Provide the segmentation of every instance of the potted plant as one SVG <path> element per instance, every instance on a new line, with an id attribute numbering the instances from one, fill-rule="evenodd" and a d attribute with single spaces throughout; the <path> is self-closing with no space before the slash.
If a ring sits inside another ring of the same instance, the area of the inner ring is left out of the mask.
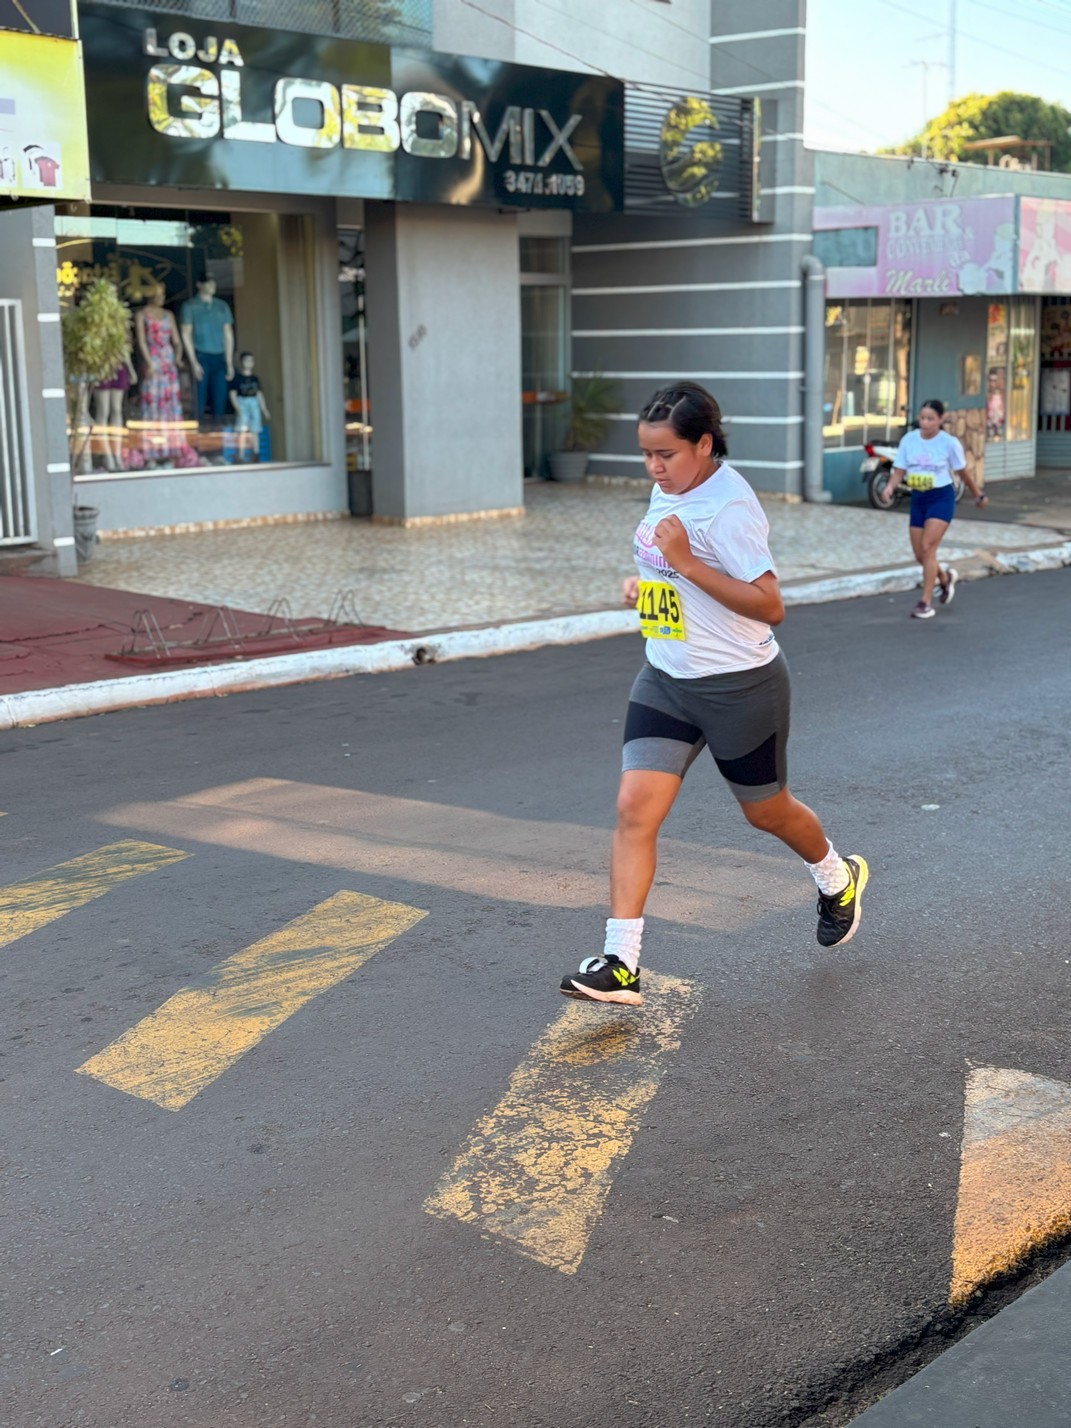
<path id="1" fill-rule="evenodd" d="M 557 481 L 580 481 L 586 473 L 590 452 L 602 443 L 609 429 L 611 415 L 619 404 L 619 385 L 597 372 L 574 382 L 568 405 L 568 419 L 561 450 L 551 453 L 549 458 L 552 478 Z"/>
<path id="2" fill-rule="evenodd" d="M 93 469 L 89 446 L 92 424 L 89 412 L 89 395 L 94 386 L 111 378 L 122 363 L 128 360 L 130 349 L 130 313 L 112 283 L 102 278 L 89 285 L 78 303 L 63 313 L 61 325 L 64 363 L 71 400 L 70 441 L 72 474 Z M 76 552 L 79 560 L 88 561 L 91 557 L 96 540 L 97 508 L 78 505 L 75 498 L 74 521 Z"/>

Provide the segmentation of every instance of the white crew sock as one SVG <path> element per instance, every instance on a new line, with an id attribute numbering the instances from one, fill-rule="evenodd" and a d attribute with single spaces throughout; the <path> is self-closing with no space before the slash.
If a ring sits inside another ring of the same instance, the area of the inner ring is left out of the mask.
<path id="1" fill-rule="evenodd" d="M 851 880 L 850 871 L 844 861 L 827 840 L 827 854 L 819 863 L 805 863 L 820 891 L 823 895 L 830 896 L 844 890 Z"/>
<path id="2" fill-rule="evenodd" d="M 644 920 L 642 917 L 637 919 L 607 919 L 603 956 L 608 957 L 612 955 L 625 964 L 633 974 L 637 971 L 640 955 Z"/>

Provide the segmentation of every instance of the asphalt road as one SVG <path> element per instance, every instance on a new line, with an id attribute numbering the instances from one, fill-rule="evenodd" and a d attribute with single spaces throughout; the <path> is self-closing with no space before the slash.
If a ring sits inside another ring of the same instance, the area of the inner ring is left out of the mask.
<path id="1" fill-rule="evenodd" d="M 6 1428 L 455 1427 L 662 1428 L 691 1422 L 745 1428 L 848 1421 L 843 1390 L 940 1319 L 948 1297 L 967 1063 L 1071 1080 L 1067 941 L 1071 572 L 973 583 L 928 625 L 908 620 L 909 595 L 793 610 L 781 636 L 794 673 L 793 790 L 819 811 L 839 848 L 866 854 L 873 870 L 862 931 L 840 954 L 815 944 L 812 884 L 793 857 L 744 824 L 705 758 L 695 766 L 669 825 L 645 943 L 645 966 L 660 974 L 643 1014 L 596 1011 L 559 997 L 558 977 L 599 946 L 621 714 L 640 650 L 632 638 L 78 720 L 0 736 L 3 884 L 74 866 L 9 896 L 1 1013 L 0 1420 Z M 345 892 L 427 914 L 345 962 L 266 1032 L 274 976 L 297 976 L 285 929 Z M 163 1077 L 173 1093 L 195 1062 L 207 1068 L 200 1091 L 172 1109 L 83 1070 L 134 1028 L 172 1038 Z M 85 856 L 126 839 L 189 854 L 121 877 Z M 236 1053 L 224 1067 L 210 1061 L 227 962 L 243 996 L 227 1025 Z M 263 946 L 252 982 L 242 952 Z"/>

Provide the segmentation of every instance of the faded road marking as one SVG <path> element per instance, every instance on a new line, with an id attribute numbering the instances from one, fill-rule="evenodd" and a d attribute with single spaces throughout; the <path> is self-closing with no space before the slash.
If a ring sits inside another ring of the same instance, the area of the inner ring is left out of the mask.
<path id="1" fill-rule="evenodd" d="M 644 1007 L 635 1011 L 596 1009 L 572 1002 L 537 1042 L 511 1077 L 505 1097 L 477 1125 L 459 1156 L 423 1208 L 431 1215 L 470 1223 L 488 1235 L 511 1242 L 523 1255 L 568 1274 L 576 1273 L 608 1195 L 615 1170 L 629 1150 L 642 1115 L 656 1093 L 669 1057 L 679 1049 L 681 1030 L 700 1002 L 700 988 L 690 981 L 644 972 Z"/>
<path id="2" fill-rule="evenodd" d="M 5 946 L 105 894 L 126 880 L 151 872 L 191 856 L 187 852 L 142 841 L 123 840 L 57 865 L 40 876 L 19 881 L 0 888 L 0 946 Z"/>
<path id="3" fill-rule="evenodd" d="M 77 1070 L 112 1087 L 178 1111 L 263 1038 L 312 999 L 361 967 L 377 952 L 428 915 L 423 910 L 344 890 L 269 936 L 220 963 L 195 984 L 182 990 Z"/>
<path id="4" fill-rule="evenodd" d="M 601 906 L 605 895 L 609 831 L 586 825 L 501 815 L 466 807 L 285 780 L 263 778 L 203 789 L 175 800 L 122 805 L 98 816 L 104 821 L 154 837 L 195 841 L 332 869 L 352 878 L 388 877 L 447 890 L 562 909 Z M 813 904 L 813 891 L 791 861 L 779 856 L 663 837 L 660 841 L 662 865 L 649 905 L 650 914 L 710 930 L 728 931 L 748 926 L 772 909 Z"/>
<path id="5" fill-rule="evenodd" d="M 975 1289 L 1015 1266 L 1047 1242 L 1071 1230 L 1071 1086 L 1017 1070 L 983 1067 L 971 1068 L 967 1077 L 965 1119 L 949 1301 L 952 1306 L 962 1304 Z"/>

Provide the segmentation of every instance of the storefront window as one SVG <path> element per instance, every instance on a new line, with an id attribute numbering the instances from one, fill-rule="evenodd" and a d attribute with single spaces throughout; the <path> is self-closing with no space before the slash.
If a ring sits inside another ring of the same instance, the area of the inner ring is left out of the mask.
<path id="1" fill-rule="evenodd" d="M 364 231 L 346 228 L 338 233 L 339 285 L 342 332 L 346 462 L 348 472 L 371 471 L 371 444 L 372 432 L 368 382 L 367 326 L 365 300 L 365 278 Z"/>
<path id="2" fill-rule="evenodd" d="M 1002 442 L 1005 438 L 1007 407 L 1008 308 L 1006 302 L 989 303 L 987 329 L 986 426 L 986 438 L 989 443 Z"/>
<path id="3" fill-rule="evenodd" d="M 56 213 L 60 310 L 76 303 L 87 284 L 100 276 L 110 280 L 132 313 L 130 360 L 91 393 L 89 440 L 71 433 L 78 474 L 200 469 L 272 462 L 312 462 L 321 459 L 313 312 L 311 219 L 297 215 L 93 208 Z"/>
<path id="4" fill-rule="evenodd" d="M 1007 441 L 1029 441 L 1034 435 L 1034 387 L 1035 353 L 1037 341 L 1037 311 L 1035 299 L 1012 299 L 1010 303 L 1009 387 Z"/>
<path id="5" fill-rule="evenodd" d="M 861 300 L 827 304 L 824 391 L 824 440 L 826 448 L 855 447 L 871 442 L 888 443 L 898 438 L 905 423 L 910 345 L 910 303 L 902 301 Z"/>
<path id="6" fill-rule="evenodd" d="M 1043 302 L 1041 318 L 1040 356 L 1041 368 L 1040 414 L 1039 425 L 1042 430 L 1064 432 L 1071 430 L 1071 303 L 1065 298 L 1049 298 Z"/>

